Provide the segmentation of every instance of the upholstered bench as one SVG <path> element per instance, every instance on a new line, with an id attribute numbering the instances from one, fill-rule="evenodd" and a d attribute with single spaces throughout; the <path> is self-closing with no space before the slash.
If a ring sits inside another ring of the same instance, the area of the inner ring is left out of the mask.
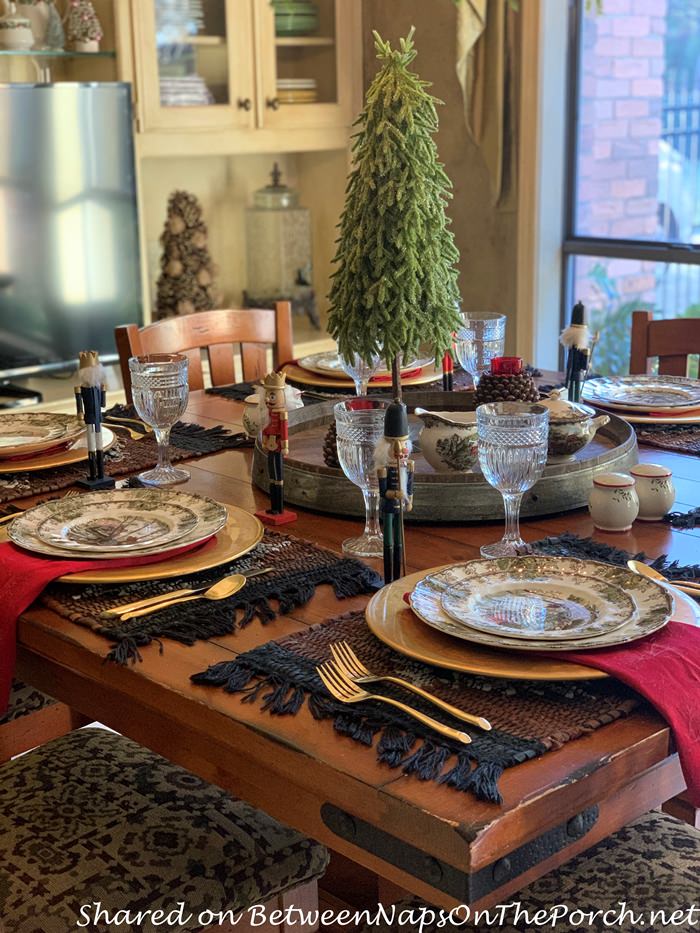
<path id="1" fill-rule="evenodd" d="M 551 872 L 521 891 L 506 898 L 504 904 L 518 903 L 531 918 L 539 911 L 549 911 L 556 905 L 565 905 L 572 911 L 581 911 L 586 914 L 609 910 L 619 914 L 621 902 L 644 919 L 644 924 L 634 923 L 626 914 L 621 925 L 615 925 L 612 918 L 597 917 L 590 924 L 576 915 L 536 926 L 524 919 L 514 925 L 512 911 L 504 913 L 504 923 L 490 922 L 483 916 L 478 926 L 464 920 L 464 914 L 455 916 L 455 923 L 438 926 L 438 919 L 422 926 L 422 933 L 463 933 L 466 929 L 497 930 L 501 933 L 538 930 L 575 931 L 644 930 L 649 933 L 673 930 L 677 933 L 700 930 L 700 832 L 669 815 L 656 811 L 643 816 L 555 871 Z M 422 909 L 440 911 L 415 898 L 395 904 L 395 922 L 366 925 L 363 933 L 413 933 L 419 926 Z M 679 915 L 671 921 L 673 911 L 686 911 L 686 917 Z M 652 911 L 665 911 L 666 918 L 659 914 L 652 922 Z M 496 907 L 487 912 L 498 922 Z M 694 904 L 698 908 L 693 915 L 687 913 Z M 427 912 L 422 919 L 431 920 Z"/>
<path id="2" fill-rule="evenodd" d="M 294 893 L 315 895 L 315 882 L 324 872 L 329 857 L 324 847 L 125 738 L 100 728 L 85 728 L 62 737 L 0 767 L 0 920 L 7 933 L 62 933 L 82 927 L 92 930 L 194 931 L 217 926 L 219 911 L 239 912 L 258 904 L 268 904 L 286 894 L 284 904 L 296 903 Z M 97 902 L 112 918 L 118 910 L 177 910 L 181 901 L 190 920 L 167 925 L 93 923 Z M 229 930 L 249 928 L 242 922 Z M 294 930 L 312 929 L 297 925 Z"/>

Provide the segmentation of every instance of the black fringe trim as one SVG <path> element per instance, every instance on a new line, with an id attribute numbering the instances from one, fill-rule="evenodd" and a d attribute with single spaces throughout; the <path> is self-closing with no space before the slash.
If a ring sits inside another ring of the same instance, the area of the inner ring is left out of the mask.
<path id="1" fill-rule="evenodd" d="M 642 561 L 665 575 L 678 579 L 694 580 L 700 576 L 700 565 L 682 565 L 677 561 L 669 561 L 665 554 L 651 561 L 643 551 L 633 554 L 590 538 L 583 538 L 571 533 L 565 533 L 560 535 L 539 540 L 531 545 L 532 550 L 541 554 L 598 560 L 604 562 L 624 566 L 631 559 Z"/>
<path id="2" fill-rule="evenodd" d="M 270 641 L 233 661 L 221 662 L 191 677 L 192 683 L 223 688 L 226 692 L 241 694 L 243 702 L 260 702 L 262 709 L 273 715 L 295 715 L 305 703 L 316 720 L 332 719 L 335 731 L 367 747 L 375 745 L 376 760 L 392 769 L 400 768 L 404 774 L 416 776 L 419 780 L 443 783 L 462 792 L 470 791 L 481 800 L 499 804 L 502 799 L 497 785 L 504 769 L 543 754 L 546 748 L 538 741 L 522 739 L 497 731 L 486 733 L 466 727 L 473 739 L 466 752 L 462 744 L 445 739 L 436 740 L 435 734 L 398 710 L 361 704 L 349 707 L 336 701 L 326 693 L 311 663 Z M 453 720 L 449 724 L 465 729 L 464 723 Z"/>
<path id="3" fill-rule="evenodd" d="M 221 425 L 207 428 L 200 425 L 182 422 L 177 422 L 171 430 L 170 440 L 173 445 L 197 454 L 215 453 L 223 450 L 254 446 L 253 441 L 244 433 L 231 433 Z M 133 406 L 115 405 L 105 412 L 105 418 L 113 417 L 129 418 L 139 420 L 139 416 Z M 140 430 L 135 423 L 128 426 L 134 430 Z M 146 437 L 145 429 L 142 433 Z"/>
<path id="4" fill-rule="evenodd" d="M 140 649 L 159 639 L 166 638 L 191 646 L 197 642 L 231 634 L 257 619 L 264 625 L 274 620 L 278 614 L 288 614 L 306 603 L 312 598 L 317 587 L 323 584 L 331 585 L 337 598 L 342 599 L 370 593 L 380 588 L 382 581 L 377 573 L 361 562 L 350 558 L 340 558 L 333 563 L 310 570 L 304 569 L 291 574 L 284 574 L 277 580 L 268 580 L 263 577 L 250 579 L 244 590 L 229 599 L 210 603 L 204 606 L 200 603 L 178 605 L 150 616 L 127 621 L 118 625 L 103 625 L 95 628 L 96 632 L 114 643 L 114 647 L 107 653 L 106 659 L 120 664 L 131 664 L 141 660 Z M 278 604 L 276 609 L 272 607 L 271 600 Z"/>

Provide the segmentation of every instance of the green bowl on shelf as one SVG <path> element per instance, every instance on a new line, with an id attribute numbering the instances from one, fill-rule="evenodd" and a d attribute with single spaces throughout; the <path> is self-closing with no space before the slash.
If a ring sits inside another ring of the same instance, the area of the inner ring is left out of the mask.
<path id="1" fill-rule="evenodd" d="M 277 36 L 300 36 L 309 35 L 317 31 L 319 27 L 318 9 L 315 3 L 302 0 L 275 0 L 274 4 L 275 14 L 275 28 Z"/>

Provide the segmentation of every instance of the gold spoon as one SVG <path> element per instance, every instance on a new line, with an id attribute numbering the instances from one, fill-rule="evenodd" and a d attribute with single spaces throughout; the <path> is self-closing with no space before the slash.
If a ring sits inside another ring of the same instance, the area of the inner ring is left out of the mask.
<path id="1" fill-rule="evenodd" d="M 700 598 L 700 584 L 689 581 L 672 580 L 667 578 L 658 571 L 643 562 L 635 560 L 629 560 L 627 563 L 628 568 L 639 575 L 641 575 L 658 582 L 663 582 L 671 585 L 690 595 Z"/>
<path id="2" fill-rule="evenodd" d="M 151 614 L 167 607 L 196 600 L 203 599 L 216 601 L 230 597 L 244 587 L 248 578 L 242 574 L 232 574 L 218 581 L 203 592 L 192 595 L 162 601 L 152 606 L 122 613 L 118 618 L 122 621 Z"/>
<path id="3" fill-rule="evenodd" d="M 183 588 L 159 594 L 155 596 L 117 605 L 100 613 L 100 618 L 110 618 L 140 609 L 150 607 L 184 597 L 203 593 L 216 584 L 210 584 L 195 588 Z M 272 571 L 273 567 L 265 567 L 258 570 L 252 571 L 244 575 L 247 579 L 266 574 Z M 217 584 L 229 579 L 231 575 L 214 582 Z M 232 576 L 239 577 L 240 573 Z"/>

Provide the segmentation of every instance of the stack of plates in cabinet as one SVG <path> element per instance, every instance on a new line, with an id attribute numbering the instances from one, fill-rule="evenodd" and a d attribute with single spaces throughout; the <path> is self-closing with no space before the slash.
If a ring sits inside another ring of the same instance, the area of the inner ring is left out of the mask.
<path id="1" fill-rule="evenodd" d="M 277 97 L 281 103 L 287 104 L 315 103 L 318 99 L 318 92 L 316 79 L 310 78 L 306 79 L 301 78 L 297 79 L 279 79 L 277 82 Z"/>
<path id="2" fill-rule="evenodd" d="M 700 424 L 700 380 L 673 376 L 635 375 L 622 377 L 596 377 L 585 382 L 581 395 L 585 401 L 598 407 L 613 411 L 618 415 L 633 423 L 646 424 Z"/>
<path id="3" fill-rule="evenodd" d="M 198 75 L 190 75 L 181 77 L 160 77 L 160 98 L 161 106 L 167 107 L 184 106 L 210 106 L 215 102 L 212 94 L 202 77 Z"/>

